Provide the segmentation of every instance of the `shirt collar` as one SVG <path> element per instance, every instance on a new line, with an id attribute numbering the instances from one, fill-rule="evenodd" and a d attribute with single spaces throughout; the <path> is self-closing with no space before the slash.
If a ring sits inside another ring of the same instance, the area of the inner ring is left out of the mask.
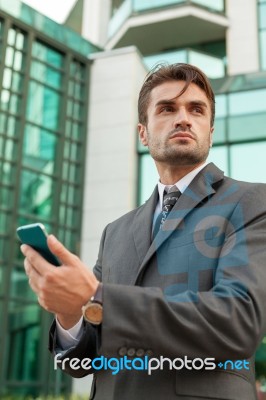
<path id="1" fill-rule="evenodd" d="M 158 185 L 159 201 L 160 205 L 160 209 L 162 209 L 163 197 L 164 191 L 168 192 L 171 187 L 175 185 L 179 190 L 182 194 L 195 177 L 207 164 L 207 162 L 204 163 L 190 172 L 174 184 L 172 185 L 166 185 L 162 184 L 159 180 Z"/>

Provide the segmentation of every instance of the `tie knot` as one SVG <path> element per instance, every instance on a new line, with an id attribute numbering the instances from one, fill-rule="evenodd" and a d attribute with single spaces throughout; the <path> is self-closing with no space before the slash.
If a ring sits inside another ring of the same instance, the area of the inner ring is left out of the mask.
<path id="1" fill-rule="evenodd" d="M 180 197 L 181 193 L 178 188 L 174 185 L 175 186 L 172 186 L 168 192 L 169 193 L 164 193 L 163 202 L 163 206 L 174 206 L 174 205 L 178 199 Z"/>

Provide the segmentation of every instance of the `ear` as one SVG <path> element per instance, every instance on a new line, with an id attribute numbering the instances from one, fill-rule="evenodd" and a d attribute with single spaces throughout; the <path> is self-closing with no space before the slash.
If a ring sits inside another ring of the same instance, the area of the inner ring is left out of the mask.
<path id="1" fill-rule="evenodd" d="M 141 142 L 144 146 L 148 146 L 148 140 L 147 129 L 145 125 L 139 123 L 138 126 L 138 128 L 139 138 Z"/>
<path id="2" fill-rule="evenodd" d="M 213 144 L 213 137 L 214 127 L 212 127 L 210 131 L 210 143 L 209 147 L 211 148 Z"/>

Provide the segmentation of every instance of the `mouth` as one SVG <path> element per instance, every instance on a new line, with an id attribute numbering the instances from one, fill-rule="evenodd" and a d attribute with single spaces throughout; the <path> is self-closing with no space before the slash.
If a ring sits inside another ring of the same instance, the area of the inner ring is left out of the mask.
<path id="1" fill-rule="evenodd" d="M 190 139 L 195 140 L 195 139 L 192 134 L 191 134 L 187 132 L 180 132 L 176 133 L 170 136 L 170 139 Z"/>

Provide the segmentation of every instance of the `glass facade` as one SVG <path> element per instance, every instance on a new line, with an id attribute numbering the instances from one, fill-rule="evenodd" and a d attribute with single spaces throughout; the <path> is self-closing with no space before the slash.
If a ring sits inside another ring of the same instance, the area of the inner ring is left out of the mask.
<path id="1" fill-rule="evenodd" d="M 52 316 L 42 311 L 33 292 L 30 290 L 23 266 L 23 258 L 19 249 L 19 242 L 16 236 L 16 227 L 23 224 L 41 222 L 62 240 L 70 250 L 79 253 L 83 185 L 88 99 L 89 64 L 82 52 L 73 51 L 63 43 L 52 41 L 32 27 L 22 23 L 0 10 L 0 205 L 0 319 L 1 323 L 0 338 L 0 397 L 5 394 L 22 395 L 31 395 L 69 393 L 71 379 L 59 371 L 53 371 L 52 359 L 47 351 L 47 334 Z M 29 15 L 33 15 L 32 10 L 28 9 Z M 24 13 L 28 8 L 23 4 Z"/>
<path id="2" fill-rule="evenodd" d="M 260 46 L 261 64 L 261 68 L 266 71 L 266 0 L 258 0 L 258 20 L 259 30 Z"/>

